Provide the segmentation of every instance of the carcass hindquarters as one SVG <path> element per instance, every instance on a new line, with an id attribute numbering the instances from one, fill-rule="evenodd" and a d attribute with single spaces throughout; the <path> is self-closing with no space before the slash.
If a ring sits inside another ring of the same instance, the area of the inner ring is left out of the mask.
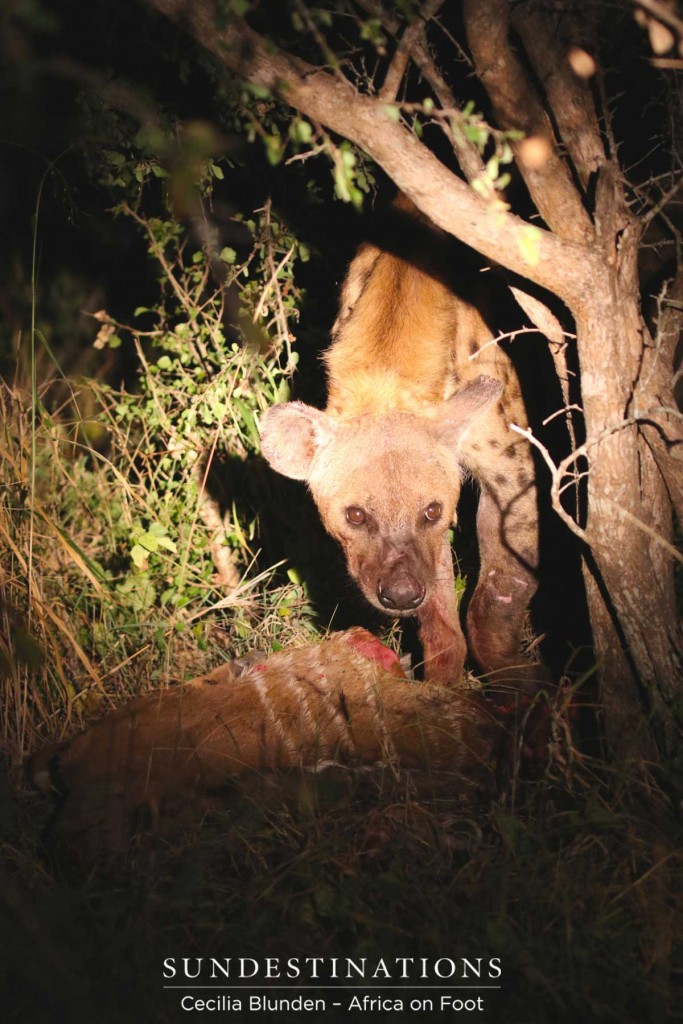
<path id="1" fill-rule="evenodd" d="M 236 778 L 249 772 L 323 768 L 333 764 L 351 766 L 385 766 L 453 773 L 454 787 L 470 790 L 491 774 L 499 728 L 487 702 L 474 693 L 406 681 L 395 655 L 363 629 L 353 629 L 317 644 L 277 653 L 238 676 L 229 663 L 184 685 L 146 694 L 107 716 L 63 746 L 36 754 L 29 770 L 37 786 L 56 788 L 65 796 L 52 828 L 53 838 L 86 861 L 124 854 L 141 821 L 154 832 L 170 833 L 176 827 L 201 818 L 210 809 L 224 804 Z"/>

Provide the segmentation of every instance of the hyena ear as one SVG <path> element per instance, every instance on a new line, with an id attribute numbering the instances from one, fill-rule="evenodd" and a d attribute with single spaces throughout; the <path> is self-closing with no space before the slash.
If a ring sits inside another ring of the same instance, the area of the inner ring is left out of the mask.
<path id="1" fill-rule="evenodd" d="M 311 464 L 316 454 L 332 440 L 336 432 L 336 423 L 330 416 L 299 401 L 277 405 L 270 408 L 261 420 L 260 430 L 262 453 L 273 469 L 283 475 L 296 480 L 308 480 Z"/>
<path id="2" fill-rule="evenodd" d="M 499 380 L 485 376 L 480 376 L 466 385 L 442 405 L 439 411 L 439 432 L 443 441 L 449 445 L 460 444 L 467 432 L 485 410 L 500 398 L 504 390 L 503 385 Z"/>

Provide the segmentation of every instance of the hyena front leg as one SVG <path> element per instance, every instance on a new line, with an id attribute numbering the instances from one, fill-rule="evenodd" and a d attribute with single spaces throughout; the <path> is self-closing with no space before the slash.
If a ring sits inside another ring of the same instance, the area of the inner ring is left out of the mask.
<path id="1" fill-rule="evenodd" d="M 443 539 L 435 577 L 435 583 L 428 597 L 418 611 L 420 627 L 419 634 L 423 649 L 424 661 L 424 679 L 444 685 L 455 684 L 461 681 L 466 653 L 466 645 L 459 619 L 455 593 L 453 562 L 449 539 L 447 532 Z"/>
<path id="2" fill-rule="evenodd" d="M 493 469 L 481 481 L 481 493 L 477 521 L 481 568 L 478 583 L 468 609 L 467 629 L 470 652 L 491 682 L 531 688 L 546 679 L 546 669 L 524 661 L 520 653 L 521 643 L 528 605 L 537 587 L 536 570 L 538 554 L 538 514 L 533 462 L 526 442 L 511 442 Z"/>

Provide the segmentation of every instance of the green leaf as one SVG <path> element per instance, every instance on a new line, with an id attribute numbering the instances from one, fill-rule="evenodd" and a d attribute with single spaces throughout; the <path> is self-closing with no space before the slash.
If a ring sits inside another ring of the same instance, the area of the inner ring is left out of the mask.
<path id="1" fill-rule="evenodd" d="M 488 175 L 491 179 L 495 181 L 498 176 L 499 168 L 499 160 L 495 155 L 488 160 L 486 164 L 486 170 Z"/>
<path id="2" fill-rule="evenodd" d="M 350 188 L 350 192 L 351 200 L 353 204 L 356 209 L 361 210 L 363 203 L 363 193 L 359 189 L 352 185 Z"/>
<path id="3" fill-rule="evenodd" d="M 394 122 L 399 122 L 400 118 L 400 111 L 398 107 L 393 105 L 386 105 L 384 108 L 386 114 L 389 119 Z"/>
<path id="4" fill-rule="evenodd" d="M 299 119 L 294 122 L 294 138 L 298 141 L 305 144 L 310 143 L 313 137 L 313 129 L 309 122 Z"/>
<path id="5" fill-rule="evenodd" d="M 351 198 L 347 178 L 344 172 L 344 169 L 335 164 L 333 170 L 333 174 L 335 185 L 335 192 L 340 199 L 345 202 L 350 202 Z"/>
<path id="6" fill-rule="evenodd" d="M 255 83 L 245 83 L 245 88 L 255 99 L 268 99 L 271 95 L 270 89 L 265 86 Z"/>
<path id="7" fill-rule="evenodd" d="M 143 570 L 147 568 L 148 552 L 140 545 L 136 543 L 131 550 L 131 556 L 132 560 L 138 569 Z"/>
<path id="8" fill-rule="evenodd" d="M 536 266 L 540 259 L 540 244 L 542 237 L 541 231 L 533 225 L 526 224 L 517 229 L 517 236 L 519 249 L 524 260 L 531 266 Z"/>
<path id="9" fill-rule="evenodd" d="M 342 148 L 342 161 L 344 165 L 347 169 L 351 169 L 355 167 L 356 161 L 356 156 L 352 149 L 346 148 Z"/>
<path id="10" fill-rule="evenodd" d="M 217 179 L 222 180 L 224 179 L 224 173 L 221 167 L 215 163 L 211 163 L 210 167 L 213 174 Z"/>
<path id="11" fill-rule="evenodd" d="M 155 522 L 150 525 L 148 532 L 154 536 L 159 537 L 165 536 L 167 532 L 166 527 L 162 524 L 158 522 Z"/>
<path id="12" fill-rule="evenodd" d="M 159 545 L 158 538 L 148 532 L 144 532 L 138 539 L 138 543 L 135 547 L 142 547 L 145 551 L 153 553 L 157 551 Z"/>
<path id="13" fill-rule="evenodd" d="M 470 183 L 473 190 L 485 198 L 489 197 L 491 193 L 491 186 L 479 176 Z"/>
<path id="14" fill-rule="evenodd" d="M 288 381 L 284 378 L 283 378 L 278 387 L 275 397 L 275 404 L 286 402 L 291 398 L 291 388 Z"/>
<path id="15" fill-rule="evenodd" d="M 266 156 L 269 163 L 274 166 L 280 163 L 283 155 L 283 144 L 281 138 L 274 134 L 265 136 L 264 141 L 266 149 Z"/>
<path id="16" fill-rule="evenodd" d="M 239 412 L 243 423 L 249 438 L 256 450 L 260 450 L 260 435 L 255 420 L 253 411 L 241 400 L 236 398 L 233 402 Z"/>
<path id="17" fill-rule="evenodd" d="M 158 546 L 172 553 L 177 553 L 177 547 L 175 543 L 167 536 L 163 536 L 158 538 Z"/>
<path id="18" fill-rule="evenodd" d="M 231 265 L 236 262 L 237 255 L 236 250 L 230 247 L 226 246 L 221 251 L 219 256 L 220 260 L 226 263 Z"/>

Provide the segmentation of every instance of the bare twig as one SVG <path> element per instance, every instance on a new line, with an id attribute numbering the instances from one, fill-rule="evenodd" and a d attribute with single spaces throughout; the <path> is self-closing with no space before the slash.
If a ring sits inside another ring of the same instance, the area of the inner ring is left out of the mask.
<path id="1" fill-rule="evenodd" d="M 379 93 L 381 99 L 392 101 L 396 98 L 403 77 L 412 54 L 418 41 L 424 37 L 424 29 L 426 25 L 435 15 L 443 4 L 444 0 L 425 0 L 412 23 L 406 28 L 396 50 Z"/>
<path id="2" fill-rule="evenodd" d="M 652 57 L 649 62 L 653 67 L 664 70 L 683 70 L 683 58 L 660 58 Z"/>
<path id="3" fill-rule="evenodd" d="M 683 419 L 683 413 L 671 408 L 657 406 L 636 414 L 606 428 L 594 437 L 588 439 L 562 460 L 556 464 L 543 444 L 533 434 L 530 428 L 523 428 L 515 424 L 510 424 L 510 429 L 526 439 L 539 451 L 551 473 L 551 502 L 554 510 L 571 531 L 583 541 L 590 545 L 590 537 L 566 511 L 561 504 L 561 496 L 565 487 L 562 483 L 565 476 L 571 476 L 573 481 L 577 477 L 569 469 L 580 457 L 589 458 L 589 452 L 608 437 L 626 428 L 646 423 L 663 414 Z M 679 561 L 683 564 L 683 557 L 668 540 L 637 517 L 609 498 L 603 498 L 626 519 L 654 539 Z M 582 472 L 579 477 L 584 477 L 588 473 Z"/>
<path id="4" fill-rule="evenodd" d="M 572 409 L 577 408 L 570 403 L 569 379 L 570 375 L 566 357 L 567 343 L 564 331 L 559 321 L 547 306 L 536 297 L 517 287 L 510 286 L 510 290 L 518 303 L 540 332 L 547 338 L 556 373 L 561 387 L 564 405 L 565 420 L 572 450 L 578 447 L 572 414 Z M 579 494 L 577 486 L 576 495 L 576 512 L 577 518 L 579 513 Z"/>
<path id="5" fill-rule="evenodd" d="M 547 465 L 551 473 L 551 500 L 553 508 L 560 518 L 574 534 L 586 543 L 590 543 L 585 531 L 580 527 L 573 517 L 568 514 L 561 504 L 561 481 L 565 473 L 564 460 L 559 464 L 555 464 L 547 449 L 533 434 L 530 428 L 523 428 L 515 424 L 510 424 L 510 429 L 524 438 L 537 448 Z M 573 462 L 579 455 L 578 450 L 570 455 L 569 461 Z"/>
<path id="6" fill-rule="evenodd" d="M 275 264 L 271 231 L 271 203 L 270 198 L 263 209 L 266 217 L 266 229 L 268 233 L 267 246 L 267 264 L 270 271 L 270 278 L 263 290 L 253 317 L 254 324 L 261 315 L 270 291 L 274 291 L 277 309 L 275 317 L 279 336 L 287 351 L 287 366 L 290 370 L 292 366 L 292 352 L 291 345 L 293 338 L 290 329 L 287 314 L 285 310 L 278 278 L 279 273 L 286 265 L 294 253 L 294 243 L 279 263 Z"/>
<path id="7" fill-rule="evenodd" d="M 217 428 L 214 432 L 211 448 L 202 471 L 198 463 L 196 474 L 198 492 L 198 515 L 210 533 L 209 546 L 220 584 L 233 590 L 239 585 L 240 575 L 237 566 L 234 552 L 224 544 L 225 536 L 225 522 L 217 502 L 207 488 L 208 477 L 215 452 L 219 432 Z"/>
<path id="8" fill-rule="evenodd" d="M 316 24 L 307 6 L 300 0 L 295 0 L 296 10 L 309 31 L 317 43 L 323 57 L 335 76 L 341 82 L 347 86 L 351 85 L 341 72 L 335 55 Z"/>
<path id="9" fill-rule="evenodd" d="M 674 185 L 663 194 L 658 202 L 652 206 L 648 212 L 642 216 L 641 221 L 644 227 L 657 217 L 683 187 L 683 176 L 678 178 Z"/>
<path id="10" fill-rule="evenodd" d="M 161 265 L 176 296 L 184 309 L 193 308 L 193 303 L 189 295 L 183 288 L 176 278 L 161 246 L 157 241 L 146 219 L 139 214 L 125 202 L 122 207 L 123 211 L 130 216 L 143 228 L 149 239 L 151 249 Z"/>

